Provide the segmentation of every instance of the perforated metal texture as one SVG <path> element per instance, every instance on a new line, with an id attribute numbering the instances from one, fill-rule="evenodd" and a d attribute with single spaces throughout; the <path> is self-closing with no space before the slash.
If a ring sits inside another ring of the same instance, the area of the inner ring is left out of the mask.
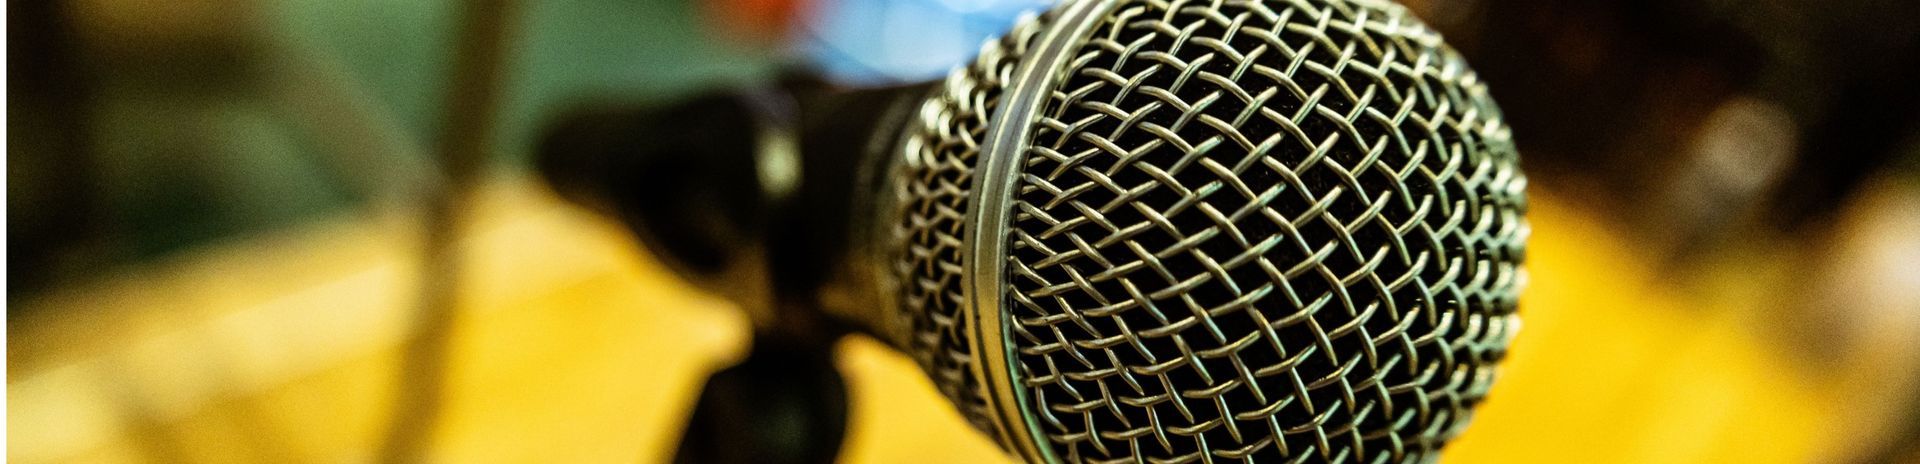
<path id="1" fill-rule="evenodd" d="M 916 359 L 942 393 L 952 401 L 976 428 L 994 434 L 984 393 L 970 371 L 975 354 L 966 335 L 970 325 L 963 316 L 962 275 L 969 270 L 961 260 L 964 220 L 975 166 L 990 116 L 1017 63 L 1049 16 L 1024 21 L 1002 38 L 986 43 L 974 63 L 951 74 L 936 93 L 923 104 L 904 137 L 903 158 L 893 179 L 898 207 L 893 229 L 897 253 L 891 259 L 900 298 L 895 325 L 906 328 L 906 339 L 893 342 Z"/>
<path id="2" fill-rule="evenodd" d="M 1191 1 L 1128 0 L 1096 27 L 1047 103 L 1023 167 L 1009 246 L 1009 314 L 1034 414 L 1058 456 L 1074 462 L 1196 462 L 1208 460 L 1275 462 L 1424 462 L 1465 426 L 1517 326 L 1515 310 L 1526 229 L 1524 183 L 1508 131 L 1482 83 L 1437 36 L 1396 4 L 1358 0 Z"/>

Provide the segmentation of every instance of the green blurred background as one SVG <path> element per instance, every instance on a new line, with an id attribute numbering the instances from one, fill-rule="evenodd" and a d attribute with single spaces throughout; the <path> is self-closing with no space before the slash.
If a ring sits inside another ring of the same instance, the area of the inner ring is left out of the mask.
<path id="1" fill-rule="evenodd" d="M 109 267 L 136 262 L 249 231 L 292 226 L 318 213 L 343 211 L 396 194 L 390 187 L 423 175 L 445 99 L 457 3 L 440 1 L 329 0 L 148 2 L 135 0 L 93 0 L 76 2 L 31 1 L 11 3 L 11 89 L 8 225 L 13 248 L 10 297 Z M 715 41 L 695 3 L 675 0 L 559 0 L 526 3 L 512 27 L 512 65 L 507 73 L 493 160 L 509 169 L 526 165 L 541 123 L 568 106 L 609 95 L 638 104 L 767 76 L 773 59 L 755 43 Z"/>

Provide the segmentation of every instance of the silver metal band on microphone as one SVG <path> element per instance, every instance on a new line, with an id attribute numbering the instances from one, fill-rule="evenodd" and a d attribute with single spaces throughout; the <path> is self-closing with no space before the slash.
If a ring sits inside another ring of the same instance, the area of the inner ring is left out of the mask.
<path id="1" fill-rule="evenodd" d="M 973 225 L 965 236 L 962 260 L 973 268 L 965 274 L 963 288 L 967 293 L 966 318 L 972 322 L 969 336 L 980 361 L 973 364 L 973 373 L 985 391 L 1003 441 L 1029 462 L 1060 463 L 1032 412 L 1031 402 L 1017 366 L 1016 345 L 1008 340 L 1012 323 L 1005 310 L 1008 296 L 1005 290 L 1008 236 L 1014 193 L 1038 113 L 1049 96 L 1066 77 L 1062 70 L 1101 21 L 1121 2 L 1117 0 L 1073 0 L 1060 7 L 1060 15 L 1043 34 L 1028 58 L 1016 68 L 1016 76 L 1001 96 L 976 168 L 966 223 Z"/>

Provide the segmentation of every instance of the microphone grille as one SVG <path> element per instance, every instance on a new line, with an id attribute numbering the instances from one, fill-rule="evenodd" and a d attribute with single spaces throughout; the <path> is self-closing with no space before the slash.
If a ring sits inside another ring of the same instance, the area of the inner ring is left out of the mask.
<path id="1" fill-rule="evenodd" d="M 912 355 L 973 425 L 1024 456 L 1079 462 L 1199 462 L 1221 459 L 1285 462 L 1425 462 L 1465 426 L 1519 325 L 1515 311 L 1526 236 L 1524 178 L 1508 129 L 1484 85 L 1453 50 L 1402 7 L 1384 0 L 1069 0 L 1069 6 L 1026 20 L 944 81 L 905 129 L 882 222 L 893 343 Z M 970 346 L 985 331 L 1012 346 L 1007 355 Z M 1047 86 L 1038 98 L 998 109 L 1031 85 Z M 998 367 L 1018 385 L 987 385 L 982 376 Z M 1011 156 L 1010 171 L 982 172 L 988 161 Z M 976 332 L 972 317 L 983 314 L 1004 324 Z M 976 188 L 1010 181 L 1009 199 Z M 1027 135 L 990 140 L 1024 121 Z M 1022 140 L 1012 151 L 983 151 L 1004 140 Z M 1025 69 L 1041 70 L 1044 83 L 1016 78 Z M 971 222 L 1003 212 L 1006 222 Z"/>
<path id="2" fill-rule="evenodd" d="M 897 308 L 887 313 L 896 332 L 891 342 L 915 358 L 944 396 L 954 403 L 975 428 L 991 433 L 994 429 L 982 387 L 971 371 L 975 356 L 966 333 L 971 327 L 962 315 L 966 304 L 962 288 L 963 276 L 968 270 L 962 261 L 963 232 L 975 167 L 983 147 L 982 140 L 1003 90 L 1037 35 L 1053 15 L 1023 18 L 1007 35 L 986 42 L 972 65 L 954 70 L 921 106 L 903 134 L 902 157 L 895 166 L 892 198 L 894 206 L 890 250 L 892 294 L 897 295 Z"/>
<path id="3" fill-rule="evenodd" d="M 1054 452 L 1068 461 L 1197 462 L 1215 458 L 1258 461 L 1399 462 L 1424 460 L 1463 428 L 1517 327 L 1515 312 L 1525 236 L 1523 179 L 1509 131 L 1482 83 L 1440 37 L 1395 3 L 1359 0 L 1184 1 L 1124 1 L 1094 27 L 1040 110 L 1012 206 L 1007 313 L 1030 408 Z"/>

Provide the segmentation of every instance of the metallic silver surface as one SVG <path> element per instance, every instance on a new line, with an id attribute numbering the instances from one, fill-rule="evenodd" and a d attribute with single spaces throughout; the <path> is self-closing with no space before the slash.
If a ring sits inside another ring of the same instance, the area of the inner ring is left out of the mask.
<path id="1" fill-rule="evenodd" d="M 1028 460 L 1080 462 L 1425 462 L 1464 428 L 1519 324 L 1515 312 L 1526 235 L 1524 179 L 1507 129 L 1482 83 L 1438 37 L 1396 4 L 1368 0 L 1200 1 L 1074 1 L 986 46 L 975 64 L 952 75 L 909 127 L 898 166 L 892 256 L 902 348 L 913 354 L 973 423 Z"/>
<path id="2" fill-rule="evenodd" d="M 1054 9 L 1058 14 L 1015 70 L 1016 76 L 1002 96 L 989 124 L 983 154 L 976 164 L 976 179 L 963 223 L 971 227 L 963 235 L 961 263 L 997 263 L 1006 261 L 1013 192 L 1019 182 L 1020 165 L 1025 157 L 1038 113 L 1050 93 L 1064 78 L 1063 69 L 1097 23 L 1120 2 L 1116 0 L 1071 0 Z M 1035 405 L 1020 381 L 1024 374 L 1016 364 L 1015 344 L 1009 339 L 1011 322 L 1006 313 L 1005 268 L 999 265 L 973 266 L 963 276 L 964 317 L 972 322 L 968 335 L 976 349 L 972 372 L 983 388 L 1004 446 L 1032 462 L 1055 462 L 1059 459 L 1048 445 L 1038 422 L 1031 420 Z"/>
<path id="3" fill-rule="evenodd" d="M 914 357 L 932 378 L 937 387 L 975 427 L 999 439 L 1003 439 L 978 379 L 973 372 L 975 354 L 968 334 L 971 330 L 962 282 L 968 268 L 961 262 L 965 217 L 989 117 L 1000 102 L 1001 93 L 1022 56 L 1052 15 L 1026 18 L 1003 38 L 985 43 L 976 62 L 949 75 L 938 92 L 921 106 L 915 121 L 908 125 L 893 177 L 896 209 L 892 220 L 879 223 L 888 228 L 894 245 L 883 248 L 881 260 L 892 263 L 892 281 L 881 287 L 897 289 L 897 295 L 882 302 L 895 305 L 893 326 L 903 337 L 892 342 Z"/>

